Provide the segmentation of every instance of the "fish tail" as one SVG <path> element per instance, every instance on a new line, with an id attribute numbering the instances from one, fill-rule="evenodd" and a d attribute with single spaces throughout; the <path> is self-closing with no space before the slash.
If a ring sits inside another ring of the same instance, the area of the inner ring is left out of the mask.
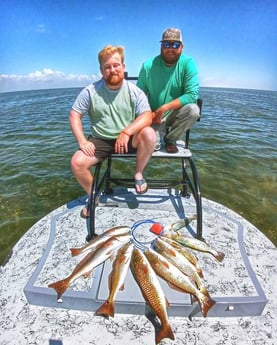
<path id="1" fill-rule="evenodd" d="M 208 312 L 216 302 L 211 298 L 207 296 L 205 296 L 205 298 L 199 301 L 199 303 L 203 317 L 206 317 Z"/>
<path id="2" fill-rule="evenodd" d="M 104 302 L 96 312 L 96 315 L 102 315 L 107 316 L 114 317 L 114 302 L 111 302 L 108 300 Z"/>
<path id="3" fill-rule="evenodd" d="M 162 339 L 167 338 L 174 340 L 175 338 L 172 330 L 169 324 L 167 324 L 163 327 L 162 327 L 160 331 L 156 334 L 155 341 L 156 344 L 159 344 Z"/>
<path id="4" fill-rule="evenodd" d="M 82 250 L 78 248 L 70 248 L 71 254 L 72 256 L 76 256 L 82 253 Z"/>
<path id="5" fill-rule="evenodd" d="M 215 256 L 216 259 L 220 262 L 222 262 L 225 256 L 225 254 L 221 252 L 218 252 Z"/>
<path id="6" fill-rule="evenodd" d="M 61 280 L 57 282 L 52 283 L 47 286 L 50 288 L 54 288 L 57 293 L 57 299 L 59 299 L 69 286 L 69 279 L 66 278 L 66 279 Z"/>

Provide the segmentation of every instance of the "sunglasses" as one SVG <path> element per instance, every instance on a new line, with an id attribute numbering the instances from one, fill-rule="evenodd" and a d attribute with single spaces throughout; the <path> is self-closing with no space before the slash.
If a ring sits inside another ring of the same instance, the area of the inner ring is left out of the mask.
<path id="1" fill-rule="evenodd" d="M 181 42 L 161 42 L 161 47 L 164 48 L 169 49 L 167 48 L 179 49 L 181 45 Z"/>

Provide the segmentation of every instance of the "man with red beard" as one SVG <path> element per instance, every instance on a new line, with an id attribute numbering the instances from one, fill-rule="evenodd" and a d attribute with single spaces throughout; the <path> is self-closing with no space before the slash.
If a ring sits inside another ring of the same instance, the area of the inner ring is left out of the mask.
<path id="1" fill-rule="evenodd" d="M 70 126 L 78 144 L 79 148 L 72 157 L 71 164 L 72 171 L 79 183 L 88 194 L 90 194 L 93 181 L 93 177 L 91 173 L 90 168 L 103 160 L 112 153 L 121 153 L 136 152 L 136 165 L 134 175 L 134 183 L 137 193 L 140 194 L 147 192 L 147 183 L 143 176 L 143 172 L 154 150 L 156 137 L 155 132 L 151 127 L 152 119 L 152 113 L 146 96 L 138 87 L 124 79 L 125 66 L 124 63 L 124 48 L 111 46 L 110 45 L 105 47 L 99 52 L 98 57 L 102 78 L 83 89 L 75 101 L 72 107 L 69 118 Z M 91 124 L 92 134 L 87 139 L 84 133 L 82 123 L 82 118 L 87 112 L 89 116 Z M 89 217 L 88 208 L 84 207 L 81 212 L 81 216 L 85 218 Z"/>
<path id="2" fill-rule="evenodd" d="M 179 152 L 175 142 L 180 139 L 184 132 L 191 128 L 191 127 L 200 116 L 200 110 L 196 103 L 198 98 L 199 82 L 197 67 L 192 57 L 182 54 L 183 47 L 182 36 L 180 29 L 171 28 L 164 31 L 162 38 L 160 55 L 148 60 L 143 64 L 139 74 L 137 85 L 148 95 L 148 99 L 153 113 L 153 127 L 156 131 L 157 137 L 156 149 L 160 148 L 160 135 L 159 131 L 162 129 L 161 124 L 165 122 L 165 134 L 164 139 L 168 153 L 174 153 Z"/>

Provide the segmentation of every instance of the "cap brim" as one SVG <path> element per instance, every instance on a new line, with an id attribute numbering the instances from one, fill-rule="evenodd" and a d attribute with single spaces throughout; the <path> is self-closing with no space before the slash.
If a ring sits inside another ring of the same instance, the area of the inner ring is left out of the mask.
<path id="1" fill-rule="evenodd" d="M 178 42 L 182 43 L 183 42 L 179 40 L 175 40 L 171 39 L 173 40 L 165 39 L 167 40 L 161 40 L 160 43 L 163 42 Z"/>

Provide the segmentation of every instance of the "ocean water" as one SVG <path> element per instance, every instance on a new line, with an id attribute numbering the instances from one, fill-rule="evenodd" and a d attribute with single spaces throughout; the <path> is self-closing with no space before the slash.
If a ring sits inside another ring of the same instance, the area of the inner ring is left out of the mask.
<path id="1" fill-rule="evenodd" d="M 277 246 L 277 122 L 276 118 L 277 100 L 277 92 L 269 91 L 210 88 L 201 88 L 200 95 L 203 100 L 203 108 L 201 121 L 196 123 L 191 132 L 190 148 L 193 153 L 200 177 L 202 196 L 221 203 L 240 214 L 258 228 Z M 69 126 L 68 115 L 72 104 L 81 89 L 73 88 L 71 89 L 58 89 L 0 93 L 0 115 L 1 153 L 0 174 L 1 187 L 0 194 L 0 263 L 4 262 L 13 246 L 26 231 L 37 221 L 56 208 L 85 194 L 72 175 L 70 168 L 71 155 L 78 148 Z M 146 173 L 157 174 L 166 170 L 169 176 L 174 176 L 174 166 L 148 166 Z M 89 133 L 89 120 L 85 119 L 84 124 L 86 132 Z"/>

